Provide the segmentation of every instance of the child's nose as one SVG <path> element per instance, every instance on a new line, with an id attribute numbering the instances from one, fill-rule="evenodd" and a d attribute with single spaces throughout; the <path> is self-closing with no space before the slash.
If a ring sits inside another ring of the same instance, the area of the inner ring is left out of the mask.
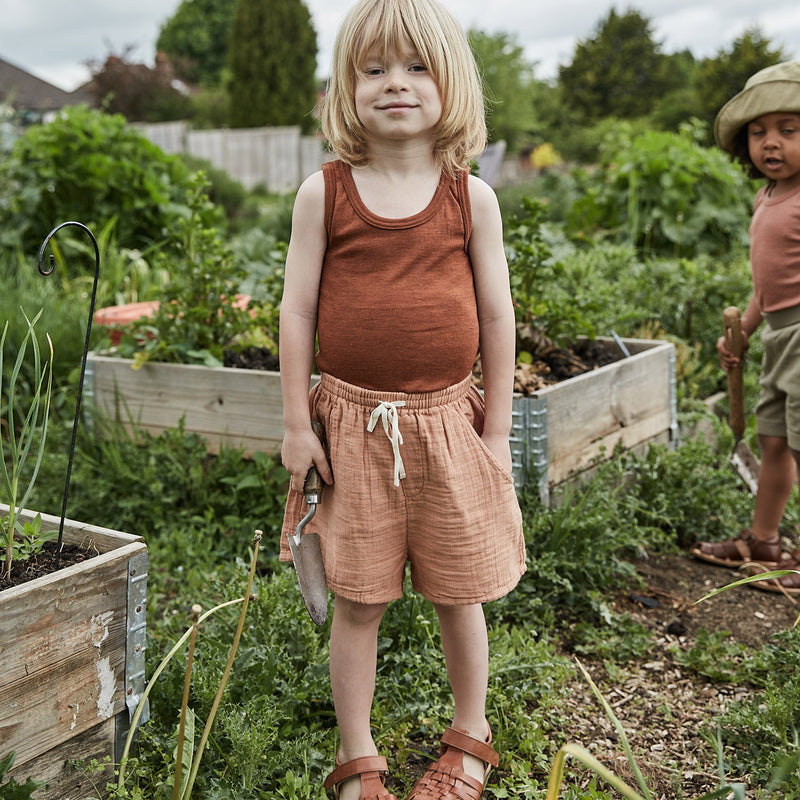
<path id="1" fill-rule="evenodd" d="M 402 89 L 405 85 L 405 70 L 398 68 L 392 68 L 387 71 L 387 76 L 386 85 L 387 89 L 396 91 Z"/>

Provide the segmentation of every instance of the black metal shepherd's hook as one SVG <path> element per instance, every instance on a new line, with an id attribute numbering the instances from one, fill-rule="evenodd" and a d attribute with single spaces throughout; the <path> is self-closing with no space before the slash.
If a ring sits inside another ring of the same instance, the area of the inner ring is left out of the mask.
<path id="1" fill-rule="evenodd" d="M 49 260 L 49 269 L 43 267 L 44 254 L 48 244 L 55 234 L 63 228 L 70 226 L 77 227 L 86 232 L 90 238 L 94 247 L 95 255 L 95 272 L 92 291 L 82 359 L 75 414 L 72 433 L 64 491 L 58 537 L 58 545 L 55 568 L 58 570 L 63 540 L 63 532 L 66 516 L 67 502 L 81 406 L 85 373 L 98 283 L 100 264 L 100 255 L 97 241 L 89 228 L 77 221 L 68 221 L 59 225 L 48 234 L 40 248 L 37 265 L 39 273 L 45 276 L 51 275 L 55 267 L 55 259 L 52 253 Z"/>

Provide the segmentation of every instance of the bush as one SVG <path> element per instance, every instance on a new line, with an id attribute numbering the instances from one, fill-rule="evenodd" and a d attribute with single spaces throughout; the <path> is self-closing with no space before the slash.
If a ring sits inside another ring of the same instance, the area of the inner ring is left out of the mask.
<path id="1" fill-rule="evenodd" d="M 9 157 L 0 164 L 0 183 L 4 196 L 0 209 L 0 245 L 14 253 L 17 249 L 35 255 L 48 231 L 65 220 L 77 220 L 94 229 L 105 228 L 110 220 L 116 219 L 116 237 L 122 247 L 145 249 L 169 239 L 176 221 L 185 214 L 184 199 L 191 172 L 178 157 L 166 155 L 129 125 L 121 115 L 108 115 L 79 106 L 70 109 L 49 124 L 31 127 L 16 142 Z"/>
<path id="2" fill-rule="evenodd" d="M 697 143 L 702 131 L 685 125 L 680 133 L 648 131 L 634 136 L 623 135 L 604 141 L 601 167 L 585 176 L 585 195 L 574 204 L 569 229 L 578 237 L 590 239 L 611 235 L 620 241 L 632 243 L 644 254 L 691 257 L 704 253 L 717 256 L 740 251 L 745 246 L 755 186 L 721 150 L 702 147 Z"/>

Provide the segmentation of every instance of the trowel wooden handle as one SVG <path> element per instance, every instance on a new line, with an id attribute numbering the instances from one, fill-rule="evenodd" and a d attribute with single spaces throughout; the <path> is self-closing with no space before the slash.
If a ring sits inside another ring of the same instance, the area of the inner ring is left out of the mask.
<path id="1" fill-rule="evenodd" d="M 744 406 L 743 371 L 742 357 L 744 349 L 741 328 L 741 319 L 739 309 L 733 306 L 725 308 L 723 314 L 724 336 L 726 348 L 739 359 L 739 364 L 727 371 L 729 402 L 729 424 L 737 440 L 743 436 L 745 424 Z"/>
<path id="2" fill-rule="evenodd" d="M 318 502 L 318 496 L 321 494 L 324 484 L 316 467 L 312 465 L 308 471 L 305 478 L 303 491 L 308 502 Z M 322 444 L 324 432 L 322 424 L 316 420 L 311 422 L 312 429 Z M 315 500 L 308 500 L 309 496 L 317 496 Z"/>

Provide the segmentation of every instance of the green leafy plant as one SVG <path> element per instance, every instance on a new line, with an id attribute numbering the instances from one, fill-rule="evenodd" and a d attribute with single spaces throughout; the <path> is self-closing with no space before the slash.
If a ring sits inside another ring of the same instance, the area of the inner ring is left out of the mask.
<path id="1" fill-rule="evenodd" d="M 205 221 L 213 205 L 208 197 L 208 184 L 201 172 L 193 178 L 188 199 L 190 214 L 177 223 L 178 258 L 170 258 L 170 279 L 156 313 L 145 323 L 136 326 L 124 335 L 118 349 L 118 355 L 134 358 L 134 369 L 149 360 L 221 366 L 225 349 L 252 346 L 254 333 L 264 329 L 258 318 L 258 308 L 237 300 L 237 295 L 246 274 L 233 255 L 218 229 L 208 226 Z"/>
<path id="2" fill-rule="evenodd" d="M 58 531 L 54 530 L 42 532 L 41 527 L 42 523 L 40 514 L 37 514 L 32 521 L 23 521 L 21 533 L 18 526 L 13 542 L 13 561 L 28 560 L 41 552 L 45 543 L 58 539 Z M 6 552 L 0 555 L 0 560 L 6 560 Z"/>
<path id="3" fill-rule="evenodd" d="M 46 782 L 35 781 L 28 777 L 24 784 L 19 784 L 13 777 L 4 782 L 8 773 L 13 766 L 16 759 L 16 753 L 12 752 L 0 760 L 0 795 L 0 800 L 32 800 L 34 792 L 43 787 L 47 786 Z"/>
<path id="4" fill-rule="evenodd" d="M 78 219 L 99 230 L 112 218 L 117 217 L 117 238 L 128 247 L 144 249 L 166 240 L 178 219 L 185 214 L 184 196 L 191 171 L 177 156 L 165 154 L 118 114 L 110 114 L 80 106 L 65 108 L 53 121 L 43 125 L 30 126 L 14 144 L 11 154 L 0 162 L 0 184 L 4 189 L 4 201 L 0 209 L 0 245 L 34 253 L 41 240 L 41 231 L 49 229 L 54 219 Z"/>
<path id="5" fill-rule="evenodd" d="M 692 257 L 704 252 L 719 255 L 744 244 L 751 210 L 751 199 L 754 194 L 753 184 L 720 150 L 703 147 L 698 143 L 704 132 L 697 124 L 684 124 L 679 133 L 652 131 L 626 136 L 623 128 L 617 136 L 605 139 L 600 168 L 585 175 L 585 194 L 575 202 L 570 218 L 570 227 L 574 234 L 594 238 L 604 235 L 611 235 L 635 245 L 642 253 Z"/>
<path id="6" fill-rule="evenodd" d="M 0 463 L 2 470 L 0 487 L 9 507 L 8 516 L 2 522 L 2 535 L 5 546 L 5 574 L 10 577 L 15 550 L 14 539 L 17 532 L 27 539 L 23 547 L 29 554 L 36 546 L 30 540 L 36 529 L 26 530 L 17 517 L 19 510 L 25 507 L 33 489 L 42 462 L 46 442 L 52 387 L 52 375 L 51 362 L 42 363 L 39 343 L 35 331 L 35 326 L 41 316 L 42 310 L 31 320 L 22 312 L 27 324 L 27 332 L 20 346 L 10 377 L 6 393 L 3 397 L 3 357 L 8 326 L 6 321 L 0 341 L 0 394 L 6 406 L 6 431 L 0 442 Z M 34 392 L 29 406 L 26 410 L 18 411 L 16 403 L 16 390 L 29 345 L 33 352 Z M 26 473 L 27 462 L 31 456 L 34 460 L 31 474 Z M 47 336 L 52 360 L 52 343 Z"/>
<path id="7" fill-rule="evenodd" d="M 594 329 L 585 314 L 591 304 L 590 298 L 577 299 L 560 294 L 556 289 L 565 272 L 564 264 L 555 258 L 544 234 L 543 224 L 546 213 L 545 206 L 540 201 L 526 197 L 521 200 L 522 211 L 511 219 L 506 231 L 506 246 L 512 292 L 518 325 L 528 325 L 540 330 L 550 338 L 562 341 L 572 339 L 581 334 L 594 336 Z"/>

